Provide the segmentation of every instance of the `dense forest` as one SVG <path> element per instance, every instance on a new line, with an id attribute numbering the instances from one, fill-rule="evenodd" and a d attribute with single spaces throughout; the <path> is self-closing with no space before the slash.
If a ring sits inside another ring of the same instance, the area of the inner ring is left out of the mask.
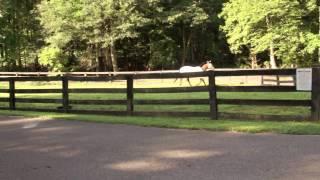
<path id="1" fill-rule="evenodd" d="M 0 0 L 0 71 L 128 71 L 170 69 L 176 69 L 184 65 L 197 65 L 207 60 L 212 60 L 214 65 L 219 68 L 227 67 L 258 68 L 304 67 L 319 63 L 318 50 L 320 46 L 319 27 L 320 14 L 317 0 Z"/>

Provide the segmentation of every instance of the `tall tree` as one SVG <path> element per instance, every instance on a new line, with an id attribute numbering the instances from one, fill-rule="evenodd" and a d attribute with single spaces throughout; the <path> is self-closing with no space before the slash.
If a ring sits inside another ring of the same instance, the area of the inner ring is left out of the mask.
<path id="1" fill-rule="evenodd" d="M 296 63 L 301 58 L 306 58 L 314 49 L 314 45 L 310 46 L 310 40 L 317 42 L 318 37 L 315 37 L 311 29 L 305 23 L 302 19 L 315 10 L 316 0 L 304 1 L 306 0 L 298 0 L 294 1 L 290 0 L 284 0 L 280 1 L 276 0 L 231 0 L 225 4 L 221 15 L 225 20 L 225 24 L 222 28 L 226 33 L 233 52 L 241 52 L 244 48 L 248 48 L 251 52 L 253 54 L 269 51 L 270 63 L 272 68 L 276 68 L 279 63 L 275 60 L 278 58 L 282 59 L 284 63 Z M 305 40 L 309 38 L 309 42 Z"/>
<path id="2" fill-rule="evenodd" d="M 181 62 L 180 61 L 181 67 L 185 65 L 189 50 L 190 50 L 191 46 L 193 43 L 194 35 L 196 30 L 202 27 L 202 26 L 208 19 L 208 14 L 206 14 L 204 10 L 200 7 L 200 1 L 189 1 L 182 0 L 178 1 L 175 1 L 175 2 L 168 12 L 168 17 L 167 19 L 169 24 L 176 27 L 179 31 L 178 31 L 181 36 Z M 169 6 L 171 5 L 170 3 Z"/>
<path id="3" fill-rule="evenodd" d="M 37 19 L 34 9 L 39 0 L 26 0 L 22 1 L 14 0 L 1 0 L 0 21 L 0 46 L 2 52 L 0 58 L 2 64 L 12 70 L 23 70 L 27 64 L 31 62 L 36 63 L 37 57 L 37 50 L 41 45 L 41 38 L 40 25 Z"/>
<path id="4" fill-rule="evenodd" d="M 152 28 L 158 31 L 153 30 L 152 32 L 156 32 L 159 34 L 153 33 L 152 38 L 157 40 L 151 40 L 151 63 L 156 64 L 166 64 L 170 66 L 174 65 L 175 67 L 178 65 L 182 66 L 186 64 L 191 64 L 195 65 L 203 61 L 208 58 L 215 58 L 215 64 L 226 64 L 232 57 L 224 36 L 219 32 L 219 26 L 222 21 L 218 18 L 218 14 L 221 12 L 223 0 L 208 0 L 204 1 L 182 0 L 171 1 L 167 0 L 162 2 L 159 6 L 163 10 L 157 15 L 159 16 L 157 24 Z"/>
<path id="5" fill-rule="evenodd" d="M 137 37 L 137 33 L 136 28 L 147 21 L 136 9 L 139 3 L 139 0 L 97 0 L 93 1 L 89 0 L 72 0 L 68 1 L 60 0 L 53 0 L 49 1 L 43 1 L 39 7 L 41 18 L 41 22 L 49 36 L 47 40 L 51 48 L 60 49 L 66 49 L 73 41 L 78 40 L 85 42 L 87 46 L 95 51 L 95 58 L 98 59 L 101 55 L 106 59 L 111 59 L 113 68 L 114 71 L 118 71 L 117 50 L 117 44 L 120 40 L 124 39 Z M 51 50 L 47 48 L 45 51 Z"/>

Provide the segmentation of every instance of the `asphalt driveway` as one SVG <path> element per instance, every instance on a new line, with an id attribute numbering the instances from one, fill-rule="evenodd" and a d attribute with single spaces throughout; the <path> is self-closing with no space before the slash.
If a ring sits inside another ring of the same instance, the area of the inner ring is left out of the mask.
<path id="1" fill-rule="evenodd" d="M 320 136 L 300 136 L 265 134 L 255 135 L 229 132 L 223 133 L 200 131 L 180 130 L 104 124 L 57 120 L 51 120 L 32 118 L 0 117 L 0 180 L 7 180 L 215 180 L 228 179 L 232 180 L 283 179 L 293 180 L 320 179 Z"/>

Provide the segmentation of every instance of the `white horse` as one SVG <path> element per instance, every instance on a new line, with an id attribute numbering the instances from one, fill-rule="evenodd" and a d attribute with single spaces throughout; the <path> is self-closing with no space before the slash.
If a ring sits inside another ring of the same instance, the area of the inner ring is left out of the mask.
<path id="1" fill-rule="evenodd" d="M 212 61 L 207 61 L 206 63 L 202 64 L 199 66 L 184 66 L 179 69 L 179 72 L 182 73 L 201 72 L 202 72 L 210 70 L 214 70 L 214 67 L 212 63 L 210 62 Z M 203 78 L 200 78 L 200 83 L 203 82 L 205 86 L 206 84 Z M 188 76 L 187 79 L 187 80 L 190 86 L 192 86 L 190 80 Z M 182 79 L 181 77 L 180 84 L 181 85 L 182 83 Z M 175 82 L 177 80 L 176 78 Z"/>

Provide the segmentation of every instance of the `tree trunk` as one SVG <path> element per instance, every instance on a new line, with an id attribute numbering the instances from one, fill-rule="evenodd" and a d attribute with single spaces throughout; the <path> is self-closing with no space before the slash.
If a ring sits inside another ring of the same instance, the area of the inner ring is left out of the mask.
<path id="1" fill-rule="evenodd" d="M 272 69 L 276 69 L 277 67 L 276 60 L 274 52 L 274 48 L 273 43 L 272 41 L 270 44 L 270 64 Z"/>
<path id="2" fill-rule="evenodd" d="M 116 72 L 120 69 L 118 69 L 117 55 L 115 45 L 113 41 L 110 46 L 111 58 L 112 63 L 113 71 Z"/>
<path id="3" fill-rule="evenodd" d="M 186 42 L 186 36 L 184 25 L 182 25 L 182 47 L 183 45 L 182 53 L 181 62 L 181 66 L 184 66 L 186 61 L 186 45 L 187 47 Z"/>
<path id="4" fill-rule="evenodd" d="M 276 60 L 274 51 L 274 47 L 273 40 L 271 39 L 269 52 L 270 60 L 270 64 L 272 69 L 278 68 L 277 67 Z M 270 20 L 268 16 L 266 16 L 266 20 L 267 28 L 270 29 L 272 28 L 272 22 L 271 24 Z"/>
<path id="5" fill-rule="evenodd" d="M 257 55 L 253 53 L 250 53 L 251 65 L 251 67 L 252 69 L 256 69 L 258 65 L 257 64 Z"/>
<path id="6" fill-rule="evenodd" d="M 100 47 L 98 50 L 98 66 L 99 72 L 105 72 L 106 70 L 106 59 L 105 52 L 105 48 Z"/>
<path id="7" fill-rule="evenodd" d="M 191 44 L 192 38 L 192 31 L 190 31 L 189 35 L 187 35 L 186 30 L 184 24 L 182 27 L 182 39 L 183 37 L 182 41 L 183 45 L 182 55 L 181 66 L 184 66 L 187 60 L 188 50 L 189 52 Z"/>
<path id="8" fill-rule="evenodd" d="M 40 72 L 40 68 L 39 59 L 38 55 L 37 55 L 34 60 L 34 71 L 38 72 L 39 70 Z"/>
<path id="9" fill-rule="evenodd" d="M 190 49 L 192 38 L 192 34 L 193 36 L 192 31 L 190 31 L 190 33 L 188 37 L 186 49 L 186 55 L 187 55 L 189 51 L 190 53 Z"/>
<path id="10" fill-rule="evenodd" d="M 112 64 L 110 54 L 110 47 L 108 47 L 104 49 L 104 54 L 106 62 L 105 65 L 106 65 L 105 69 L 108 71 L 111 71 L 112 67 Z"/>
<path id="11" fill-rule="evenodd" d="M 95 50 L 95 63 L 94 61 L 95 65 L 95 71 L 98 72 L 99 70 L 99 45 L 96 45 Z"/>
<path id="12" fill-rule="evenodd" d="M 10 62 L 10 61 L 9 60 L 8 54 L 8 50 L 6 45 L 4 45 L 4 59 L 6 62 Z M 6 66 L 10 67 L 10 65 L 10 63 L 9 64 L 9 65 Z"/>
<path id="13" fill-rule="evenodd" d="M 23 67 L 21 54 L 20 47 L 18 47 L 17 58 L 18 70 L 21 71 Z"/>
<path id="14" fill-rule="evenodd" d="M 195 47 L 192 46 L 191 49 L 191 62 L 195 62 L 195 50 L 196 52 Z"/>
<path id="15" fill-rule="evenodd" d="M 90 71 L 94 71 L 95 70 L 95 66 L 96 62 L 95 64 L 96 58 L 95 60 L 95 55 L 94 48 L 95 50 L 95 45 L 91 44 L 89 44 L 86 50 L 88 54 L 89 63 L 90 63 L 88 68 Z"/>
<path id="16" fill-rule="evenodd" d="M 318 26 L 319 30 L 319 36 L 320 34 L 320 2 L 318 1 L 317 0 L 318 4 L 318 7 L 319 19 L 318 18 L 319 28 Z M 318 63 L 320 63 L 320 46 L 318 49 Z"/>

